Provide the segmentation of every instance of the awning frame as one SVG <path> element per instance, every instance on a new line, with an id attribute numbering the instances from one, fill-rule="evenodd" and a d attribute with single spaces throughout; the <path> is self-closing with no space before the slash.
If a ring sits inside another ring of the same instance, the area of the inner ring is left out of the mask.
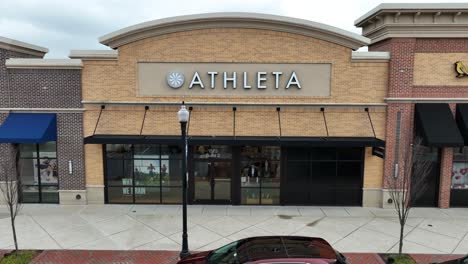
<path id="1" fill-rule="evenodd" d="M 385 147 L 385 141 L 374 137 L 252 137 L 228 136 L 220 137 L 198 136 L 189 136 L 187 139 L 189 145 L 235 145 L 269 145 L 292 146 L 336 147 Z M 84 144 L 177 144 L 181 144 L 181 140 L 180 136 L 162 136 L 118 135 L 95 135 L 84 138 Z"/>

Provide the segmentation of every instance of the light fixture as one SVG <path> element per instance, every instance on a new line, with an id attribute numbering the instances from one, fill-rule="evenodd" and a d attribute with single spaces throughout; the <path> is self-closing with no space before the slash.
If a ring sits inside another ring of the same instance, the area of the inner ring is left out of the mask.
<path id="1" fill-rule="evenodd" d="M 70 175 L 73 174 L 73 164 L 71 160 L 69 160 L 68 163 L 68 171 Z"/>
<path id="2" fill-rule="evenodd" d="M 178 112 L 178 118 L 180 123 L 184 123 L 188 122 L 190 114 L 188 110 L 187 110 L 185 105 L 183 101 L 182 104 L 181 108 Z"/>

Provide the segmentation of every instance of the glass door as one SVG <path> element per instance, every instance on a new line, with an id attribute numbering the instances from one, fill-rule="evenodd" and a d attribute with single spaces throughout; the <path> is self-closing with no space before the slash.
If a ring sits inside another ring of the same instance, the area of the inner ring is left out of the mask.
<path id="1" fill-rule="evenodd" d="M 193 199 L 194 203 L 221 204 L 229 204 L 231 201 L 231 189 L 232 169 L 232 156 L 231 149 L 226 146 L 195 146 L 194 158 L 192 163 L 193 191 Z"/>
<path id="2" fill-rule="evenodd" d="M 202 203 L 229 203 L 231 199 L 231 181 L 232 171 L 231 162 L 207 161 L 196 161 L 194 164 L 193 176 L 194 174 L 194 201 Z"/>

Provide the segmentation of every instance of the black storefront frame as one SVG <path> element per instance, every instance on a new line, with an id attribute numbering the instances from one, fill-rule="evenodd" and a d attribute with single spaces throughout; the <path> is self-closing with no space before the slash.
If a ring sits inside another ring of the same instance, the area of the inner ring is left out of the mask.
<path id="1" fill-rule="evenodd" d="M 134 148 L 134 144 L 127 144 L 132 146 L 130 148 L 131 150 L 132 158 L 130 159 L 123 158 L 122 160 L 132 160 L 132 186 L 124 185 L 109 185 L 107 175 L 108 171 L 107 164 L 107 153 L 106 144 L 102 144 L 103 163 L 104 175 L 104 199 L 106 204 L 168 204 L 181 204 L 179 203 L 163 203 L 163 188 L 169 188 L 182 190 L 182 186 L 162 185 L 162 180 L 160 175 L 159 185 L 157 186 L 136 185 L 135 177 L 134 162 L 136 160 L 155 160 L 153 159 L 135 159 L 134 156 L 135 153 Z M 136 195 L 135 188 L 159 188 L 159 203 L 150 203 L 136 202 Z M 114 202 L 110 203 L 109 200 L 109 188 L 132 188 L 132 202 L 126 203 L 125 202 L 119 203 Z M 166 160 L 180 160 L 183 158 L 177 159 L 163 159 L 161 152 L 161 146 L 169 144 L 147 144 L 150 145 L 154 145 L 158 146 L 160 156 L 159 161 Z M 170 145 L 174 146 L 177 144 L 172 144 Z M 118 158 L 114 160 L 119 160 Z"/>
<path id="2" fill-rule="evenodd" d="M 48 141 L 55 143 L 55 158 L 41 157 L 40 154 L 40 145 L 42 144 L 36 143 L 30 143 L 18 144 L 18 158 L 21 165 L 21 160 L 36 160 L 37 164 L 37 168 L 35 168 L 38 175 L 38 185 L 24 184 L 23 183 L 17 188 L 28 187 L 38 187 L 38 201 L 30 202 L 24 201 L 23 196 L 23 190 L 18 190 L 20 199 L 22 203 L 37 203 L 52 204 L 56 204 L 60 203 L 59 190 L 59 184 L 60 178 L 57 174 L 57 183 L 43 186 L 42 183 L 42 178 L 40 168 L 40 164 L 41 159 L 46 159 L 44 158 L 55 160 L 58 167 L 57 143 L 56 141 Z M 47 186 L 56 187 L 57 189 L 56 193 L 57 197 L 56 201 L 51 202 L 45 201 L 44 203 L 42 194 L 43 192 L 42 188 Z M 21 157 L 21 145 L 34 145 L 35 149 L 36 157 Z M 23 175 L 19 175 L 20 179 Z M 57 173 L 59 173 L 58 168 L 57 169 Z M 49 143 L 45 142 L 44 144 Z"/>
<path id="3" fill-rule="evenodd" d="M 338 177 L 339 163 L 355 163 L 360 162 L 360 167 L 359 196 L 357 204 L 347 205 L 345 206 L 362 206 L 363 202 L 363 193 L 365 165 L 365 161 L 366 147 L 360 147 L 360 160 L 340 160 L 338 156 L 339 147 L 330 147 L 335 149 L 336 153 L 336 159 L 332 160 L 309 160 L 309 163 L 317 163 L 321 162 L 328 163 L 335 163 L 335 176 Z M 288 166 L 286 165 L 288 161 L 288 148 L 282 148 L 281 165 L 281 182 L 280 195 L 281 205 L 297 205 L 320 206 L 344 206 L 336 202 L 336 195 L 335 198 L 335 204 L 321 204 L 299 203 L 290 203 L 286 201 L 288 197 L 287 198 L 288 174 Z M 309 170 L 310 175 L 313 175 L 312 166 L 310 166 Z M 335 189 L 335 193 L 336 191 L 339 189 Z"/>
<path id="4" fill-rule="evenodd" d="M 188 182 L 188 200 L 189 204 L 194 204 L 194 180 L 192 168 L 193 168 L 193 147 L 197 145 L 225 145 L 230 147 L 232 151 L 232 156 L 231 163 L 233 168 L 231 182 L 231 205 L 241 205 L 240 150 L 240 146 L 278 146 L 281 148 L 280 169 L 280 201 L 279 205 L 286 205 L 283 189 L 284 183 L 287 179 L 286 174 L 286 161 L 285 148 L 294 146 L 317 147 L 332 147 L 336 148 L 347 147 L 358 147 L 362 148 L 361 171 L 360 205 L 362 205 L 362 192 L 364 175 L 365 147 L 381 147 L 385 146 L 385 141 L 371 137 L 367 137 L 363 138 L 359 137 L 350 138 L 342 137 L 312 138 L 304 137 L 201 137 L 189 137 L 188 142 L 189 147 L 187 161 L 189 177 Z M 85 143 L 90 144 L 102 144 L 103 159 L 104 165 L 104 194 L 105 202 L 109 204 L 107 177 L 106 144 L 138 144 L 161 145 L 180 145 L 180 137 L 174 136 L 100 136 L 96 137 L 95 136 L 85 139 Z M 268 206 L 269 204 L 259 204 L 257 205 Z M 162 198 L 159 203 L 153 204 L 162 204 Z M 135 196 L 135 190 L 133 190 L 133 196 Z M 134 178 L 134 171 L 131 176 Z M 107 142 L 103 145 L 101 142 Z M 135 203 L 135 197 L 132 202 Z M 150 203 L 141 203 L 144 204 L 152 204 Z M 274 206 L 279 204 L 271 204 Z"/>
<path id="5" fill-rule="evenodd" d="M 450 194 L 450 207 L 464 208 L 468 208 L 468 189 L 466 188 L 453 188 L 453 176 L 451 177 Z M 462 159 L 456 158 L 456 154 L 464 154 L 466 151 L 467 147 L 466 146 L 462 148 L 461 148 L 458 153 L 454 151 L 452 165 L 452 174 L 454 170 L 454 165 L 457 163 L 468 164 L 468 160 L 466 159 Z"/>

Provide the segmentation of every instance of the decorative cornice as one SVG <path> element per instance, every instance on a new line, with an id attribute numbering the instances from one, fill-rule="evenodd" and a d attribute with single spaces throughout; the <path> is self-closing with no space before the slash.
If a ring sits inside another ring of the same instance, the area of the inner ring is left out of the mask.
<path id="1" fill-rule="evenodd" d="M 49 50 L 46 48 L 31 44 L 12 39 L 0 36 L 0 49 L 4 49 L 17 52 L 31 55 L 39 57 L 43 57 Z"/>
<path id="2" fill-rule="evenodd" d="M 201 29 L 220 28 L 240 28 L 259 29 L 277 31 L 303 35 L 327 41 L 350 48 L 355 50 L 370 43 L 369 39 L 360 35 L 327 25 L 307 20 L 274 15 L 255 13 L 246 13 L 230 12 L 228 13 L 212 13 L 182 16 L 173 17 L 155 20 L 135 25 L 110 33 L 99 38 L 99 42 L 112 48 L 116 49 L 123 45 L 147 38 L 171 33 Z"/>
<path id="3" fill-rule="evenodd" d="M 363 35 L 371 39 L 372 44 L 389 38 L 468 38 L 468 3 L 426 4 L 402 4 L 381 4 L 360 18 L 355 21 L 355 25 L 362 28 Z"/>
<path id="4" fill-rule="evenodd" d="M 118 51 L 116 50 L 71 50 L 68 57 L 72 59 L 91 60 L 117 60 L 118 56 Z"/>
<path id="5" fill-rule="evenodd" d="M 6 60 L 5 64 L 8 69 L 82 69 L 82 61 L 78 59 L 30 59 L 12 58 Z"/>
<path id="6" fill-rule="evenodd" d="M 455 12 L 455 16 L 456 14 L 463 10 L 468 10 L 468 3 L 382 3 L 377 6 L 359 18 L 354 21 L 355 26 L 360 27 L 365 23 L 380 15 L 385 12 L 392 12 L 397 16 L 397 20 L 402 13 L 406 13 L 411 12 L 418 16 L 423 12 L 433 12 L 437 13 L 448 12 Z"/>

